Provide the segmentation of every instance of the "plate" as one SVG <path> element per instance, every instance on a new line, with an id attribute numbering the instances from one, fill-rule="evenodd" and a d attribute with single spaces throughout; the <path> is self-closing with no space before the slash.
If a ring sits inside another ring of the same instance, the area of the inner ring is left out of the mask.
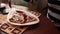
<path id="1" fill-rule="evenodd" d="M 17 8 L 11 8 L 7 16 L 7 19 L 8 23 L 12 24 L 13 25 L 24 26 L 29 25 L 33 25 L 39 23 L 39 18 L 33 14 L 25 10 L 15 9 Z M 16 11 L 16 10 L 21 11 L 22 11 L 27 15 L 35 17 L 37 20 L 32 22 L 21 24 L 10 22 L 9 20 L 13 15 Z"/>

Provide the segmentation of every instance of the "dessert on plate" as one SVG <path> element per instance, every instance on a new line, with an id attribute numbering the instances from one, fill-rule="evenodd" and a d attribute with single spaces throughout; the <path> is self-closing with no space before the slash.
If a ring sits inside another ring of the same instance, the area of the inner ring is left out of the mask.
<path id="1" fill-rule="evenodd" d="M 36 21 L 38 20 L 34 17 L 32 16 L 30 16 L 26 14 L 22 11 L 16 11 L 16 12 L 9 20 L 10 22 L 15 23 L 22 24 L 31 22 Z"/>

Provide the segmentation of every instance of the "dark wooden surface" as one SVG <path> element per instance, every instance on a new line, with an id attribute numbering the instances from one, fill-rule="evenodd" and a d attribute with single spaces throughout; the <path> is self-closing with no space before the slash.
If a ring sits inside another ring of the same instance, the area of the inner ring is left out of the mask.
<path id="1" fill-rule="evenodd" d="M 8 3 L 8 0 L 2 0 L 2 4 L 3 3 Z M 0 0 L 0 1 L 1 1 L 1 0 Z"/>
<path id="2" fill-rule="evenodd" d="M 39 17 L 40 21 L 38 24 L 30 26 L 23 34 L 59 34 L 58 30 L 56 28 L 52 22 L 44 16 L 42 15 Z"/>
<path id="3" fill-rule="evenodd" d="M 46 19 L 48 18 L 43 15 L 42 15 L 39 17 L 40 21 L 39 23 L 35 25 L 31 25 L 23 34 L 59 34 L 58 30 L 56 28 L 52 22 L 48 19 Z M 6 33 L 2 33 L 0 34 L 4 34 Z"/>

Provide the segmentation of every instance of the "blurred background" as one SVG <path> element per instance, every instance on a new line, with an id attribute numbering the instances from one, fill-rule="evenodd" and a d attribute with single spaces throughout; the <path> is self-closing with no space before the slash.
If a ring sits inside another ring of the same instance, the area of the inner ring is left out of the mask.
<path id="1" fill-rule="evenodd" d="M 41 13 L 45 15 L 46 15 L 47 11 L 47 0 L 4 0 L 0 0 L 0 3 L 2 1 L 2 3 L 8 3 L 8 1 L 11 1 L 12 4 L 18 5 L 22 5 L 33 9 L 36 10 Z"/>

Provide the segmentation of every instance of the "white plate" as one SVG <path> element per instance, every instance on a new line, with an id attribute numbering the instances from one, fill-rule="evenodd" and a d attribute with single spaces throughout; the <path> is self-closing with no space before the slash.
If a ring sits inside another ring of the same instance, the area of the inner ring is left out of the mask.
<path id="1" fill-rule="evenodd" d="M 7 20 L 10 24 L 14 25 L 23 26 L 27 25 L 31 25 L 39 23 L 39 21 L 38 17 L 27 11 L 18 9 L 12 8 L 7 16 Z M 26 14 L 30 16 L 32 16 L 36 18 L 38 20 L 36 21 L 35 21 L 27 23 L 21 24 L 10 22 L 9 20 L 13 15 L 16 11 L 17 10 L 18 10 L 22 11 Z"/>

